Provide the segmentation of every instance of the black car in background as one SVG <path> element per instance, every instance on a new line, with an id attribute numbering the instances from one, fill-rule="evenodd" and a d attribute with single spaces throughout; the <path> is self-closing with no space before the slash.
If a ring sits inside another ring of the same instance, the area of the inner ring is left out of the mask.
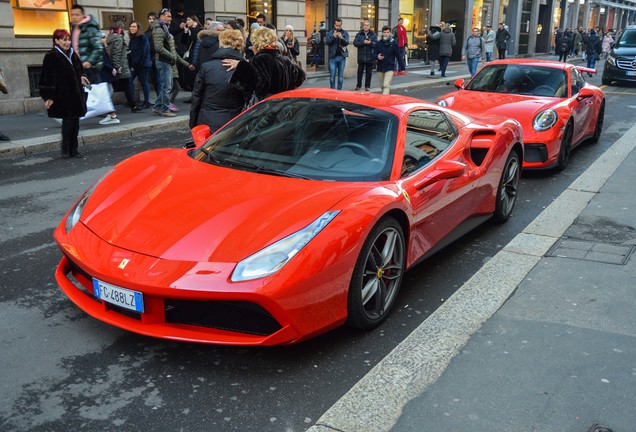
<path id="1" fill-rule="evenodd" d="M 615 41 L 606 59 L 602 76 L 602 84 L 607 85 L 611 85 L 613 81 L 633 82 L 636 83 L 636 26 L 630 26 L 625 29 L 619 39 Z"/>

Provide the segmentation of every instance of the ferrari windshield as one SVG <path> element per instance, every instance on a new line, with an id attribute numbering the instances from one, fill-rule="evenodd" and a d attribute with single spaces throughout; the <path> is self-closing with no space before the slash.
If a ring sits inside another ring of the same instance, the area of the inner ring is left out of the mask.
<path id="1" fill-rule="evenodd" d="M 396 116 L 387 112 L 361 105 L 334 100 L 318 99 L 290 99 L 264 101 L 245 114 L 236 118 L 213 136 L 193 156 L 198 160 L 227 167 L 266 174 L 318 180 L 347 181 L 380 181 L 389 179 L 394 155 L 398 121 Z"/>
<path id="2" fill-rule="evenodd" d="M 557 97 L 562 98 L 567 96 L 567 78 L 564 69 L 531 65 L 507 64 L 498 64 L 494 65 L 488 65 L 481 69 L 477 75 L 466 86 L 467 90 L 501 93 L 517 94 L 548 97 Z"/>

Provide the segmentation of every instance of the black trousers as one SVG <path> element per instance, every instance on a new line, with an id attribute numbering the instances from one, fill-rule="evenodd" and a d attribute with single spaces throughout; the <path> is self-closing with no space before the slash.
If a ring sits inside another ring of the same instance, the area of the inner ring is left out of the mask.
<path id="1" fill-rule="evenodd" d="M 507 47 L 501 48 L 503 47 L 497 47 L 498 51 L 498 58 L 501 59 L 505 59 Z"/>
<path id="2" fill-rule="evenodd" d="M 68 156 L 72 157 L 78 154 L 78 136 L 80 124 L 80 120 L 79 117 L 65 117 L 62 121 L 62 139 L 61 148 L 62 156 Z"/>
<path id="3" fill-rule="evenodd" d="M 357 78 L 357 87 L 362 87 L 362 78 L 364 73 L 365 79 L 365 88 L 370 88 L 373 67 L 373 63 L 358 63 Z"/>

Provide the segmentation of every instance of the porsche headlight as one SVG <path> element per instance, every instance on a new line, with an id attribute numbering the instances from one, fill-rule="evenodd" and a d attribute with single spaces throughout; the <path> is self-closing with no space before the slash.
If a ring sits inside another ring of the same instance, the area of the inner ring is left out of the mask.
<path id="1" fill-rule="evenodd" d="M 558 119 L 557 113 L 551 109 L 543 111 L 536 116 L 533 121 L 533 128 L 537 131 L 544 131 L 549 129 L 555 125 Z"/>
<path id="2" fill-rule="evenodd" d="M 330 211 L 325 213 L 306 227 L 288 236 L 244 259 L 238 263 L 231 277 L 232 282 L 245 281 L 264 277 L 273 274 L 279 270 L 294 256 L 316 236 L 323 228 L 335 218 L 339 211 Z"/>
<path id="3" fill-rule="evenodd" d="M 108 175 L 114 170 L 111 169 L 105 173 L 96 181 L 93 184 L 90 188 L 86 190 L 69 213 L 66 220 L 65 225 L 66 234 L 78 223 L 86 204 L 92 193 L 100 182 Z"/>
<path id="4" fill-rule="evenodd" d="M 447 107 L 447 102 L 444 100 L 439 100 L 435 102 L 437 103 L 435 104 L 439 104 L 438 105 L 443 107 Z"/>
<path id="5" fill-rule="evenodd" d="M 607 62 L 608 63 L 613 66 L 616 66 L 616 57 L 610 53 L 610 55 L 609 53 L 606 60 Z"/>

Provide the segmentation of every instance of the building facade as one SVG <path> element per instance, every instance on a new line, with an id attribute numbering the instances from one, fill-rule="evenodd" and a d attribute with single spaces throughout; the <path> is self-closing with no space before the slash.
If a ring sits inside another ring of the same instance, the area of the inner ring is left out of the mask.
<path id="1" fill-rule="evenodd" d="M 636 0 L 288 0 L 77 0 L 87 13 L 96 17 L 106 32 L 112 21 L 121 20 L 127 23 L 134 19 L 147 28 L 147 13 L 166 7 L 174 8 L 179 1 L 189 13 L 196 13 L 201 20 L 208 17 L 221 21 L 240 17 L 248 24 L 255 21 L 257 13 L 264 13 L 281 35 L 285 25 L 292 25 L 301 47 L 300 61 L 310 74 L 327 71 L 324 47 L 320 42 L 336 17 L 343 19 L 343 28 L 350 33 L 351 44 L 363 20 L 369 20 L 374 31 L 378 32 L 385 25 L 395 26 L 398 17 L 403 17 L 409 36 L 408 59 L 412 62 L 426 62 L 426 34 L 431 25 L 444 21 L 450 23 L 459 40 L 452 59 L 459 59 L 462 46 L 472 28 L 491 24 L 495 29 L 500 21 L 506 24 L 512 36 L 509 46 L 509 56 L 532 56 L 537 53 L 549 53 L 553 46 L 555 28 L 594 27 L 619 29 L 636 22 Z M 43 110 L 38 84 L 43 56 L 52 46 L 51 35 L 56 28 L 69 28 L 69 12 L 73 0 L 0 0 L 0 61 L 10 93 L 6 95 L 0 94 L 0 116 Z M 351 46 L 345 74 L 352 77 L 357 67 L 357 50 Z"/>

